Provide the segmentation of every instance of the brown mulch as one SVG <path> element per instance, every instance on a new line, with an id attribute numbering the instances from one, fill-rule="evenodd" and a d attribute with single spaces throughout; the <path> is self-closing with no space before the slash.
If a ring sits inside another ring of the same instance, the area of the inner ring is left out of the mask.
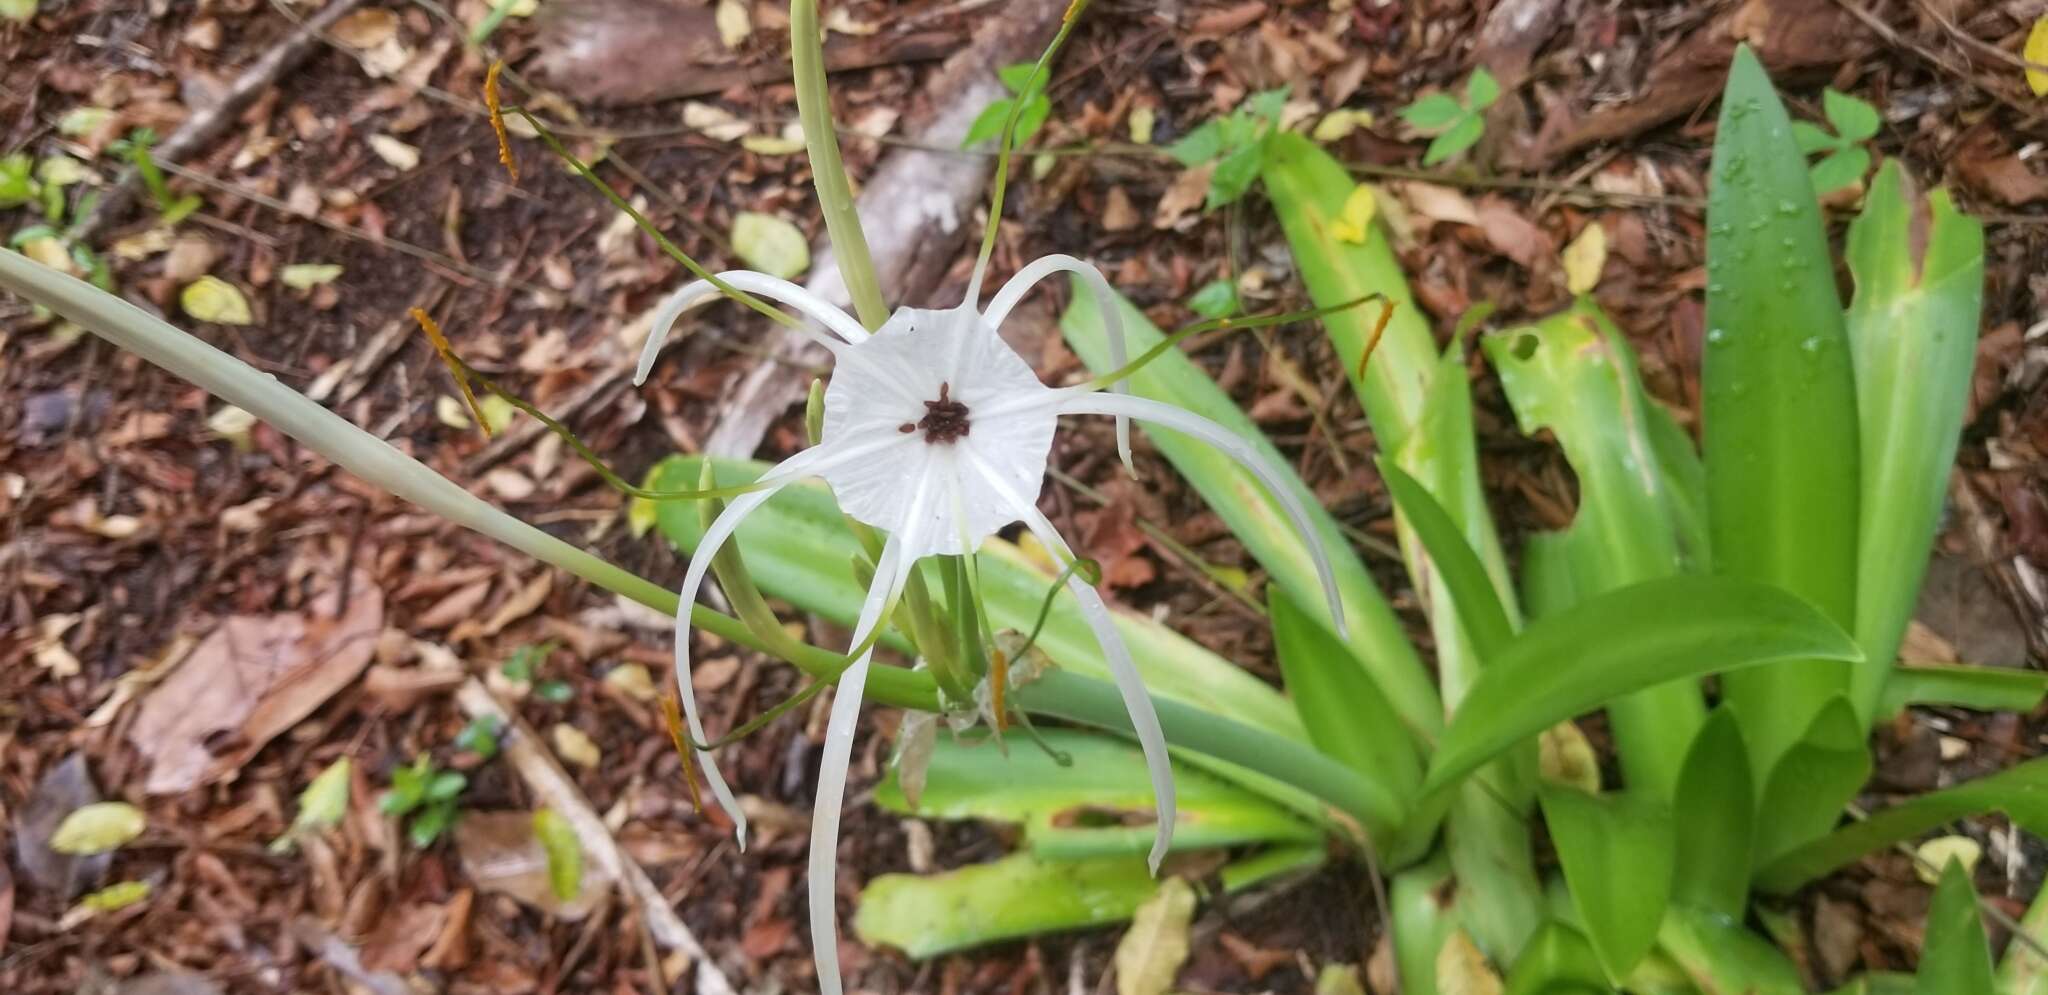
<path id="1" fill-rule="evenodd" d="M 799 710 L 728 753 L 727 775 L 760 802 L 756 839 L 742 860 L 722 820 L 694 813 L 656 708 L 605 678 L 623 666 L 665 670 L 667 634 L 601 594 L 371 489 L 263 425 L 229 439 L 208 426 L 220 403 L 142 362 L 0 299 L 0 836 L 12 837 L 43 790 L 85 791 L 142 806 L 151 830 L 101 868 L 0 861 L 0 992 L 121 991 L 124 980 L 182 968 L 233 992 L 344 991 L 345 971 L 414 975 L 453 992 L 649 992 L 637 912 L 616 901 L 575 922 L 475 887 L 451 841 L 416 851 L 375 808 L 374 792 L 421 752 L 468 774 L 465 808 L 524 811 L 535 799 L 517 773 L 454 745 L 468 720 L 445 689 L 403 686 L 443 653 L 505 690 L 498 666 L 523 647 L 555 643 L 517 713 L 535 731 L 573 726 L 602 751 L 576 782 L 738 987 L 812 987 L 801 870 L 823 712 Z M 1444 334 L 1472 302 L 1493 302 L 1498 323 L 1543 316 L 1567 300 L 1555 251 L 1596 220 L 1614 245 L 1597 297 L 1631 335 L 1651 390 L 1692 421 L 1702 324 L 1705 177 L 1718 68 L 1736 36 L 1753 42 L 1779 74 L 1796 116 L 1817 119 L 1823 85 L 1861 96 L 1885 111 L 1876 145 L 1988 221 L 1987 288 L 1973 404 L 1923 623 L 1965 660 L 2041 667 L 2048 530 L 2047 172 L 2036 153 L 2048 129 L 2015 64 L 2026 4 L 1947 0 L 1725 2 L 1098 0 L 1058 67 L 1044 144 L 1101 143 L 1013 189 L 994 276 L 1048 251 L 1091 257 L 1164 327 L 1188 321 L 1187 295 L 1217 276 L 1249 273 L 1255 310 L 1301 303 L 1277 226 L 1256 194 L 1226 213 L 1155 218 L 1178 167 L 1124 148 L 1132 109 L 1153 108 L 1162 146 L 1261 89 L 1284 84 L 1315 108 L 1366 107 L 1378 121 L 1331 146 L 1365 176 L 1412 181 L 1424 145 L 1397 122 L 1397 108 L 1486 64 L 1508 85 L 1475 158 L 1429 174 L 1478 224 L 1417 209 L 1402 257 L 1420 303 Z M 433 310 L 469 361 L 547 408 L 617 374 L 621 331 L 684 275 L 531 141 L 519 185 L 507 184 L 476 100 L 488 59 L 460 42 L 490 4 L 379 1 L 346 25 L 364 54 L 325 44 L 182 167 L 214 182 L 173 179 L 205 202 L 167 244 L 151 245 L 148 200 L 95 241 L 122 293 L 295 386 L 528 520 L 666 584 L 683 565 L 662 543 L 629 533 L 622 499 L 552 440 L 486 459 L 486 440 L 441 418 L 451 384 L 404 318 L 411 305 Z M 0 27 L 0 152 L 96 154 L 134 125 L 166 134 L 320 5 L 289 0 L 45 0 L 33 27 Z M 734 262 L 722 235 L 740 209 L 779 214 L 822 237 L 802 156 L 764 156 L 678 125 L 696 100 L 778 132 L 795 107 L 782 62 L 782 5 L 761 3 L 737 56 L 708 35 L 665 55 L 720 87 L 688 98 L 568 91 L 535 107 L 580 125 L 570 141 L 699 260 Z M 1210 564 L 1258 571 L 1212 513 L 1141 445 L 1142 484 L 1116 472 L 1106 425 L 1064 435 L 1057 465 L 1110 500 L 1049 487 L 1047 513 L 1115 558 L 1119 597 L 1270 678 L 1270 645 L 1233 599 L 1137 527 L 1155 523 Z M 1199 354 L 1347 524 L 1389 539 L 1389 505 L 1364 461 L 1373 442 L 1332 354 L 1313 333 L 1223 339 Z M 1302 991 L 1320 964 L 1365 961 L 1379 930 L 1357 866 L 1338 863 L 1312 878 L 1206 906 L 1184 989 Z M 140 699 L 162 673 L 200 661 L 257 682 L 257 663 L 204 642 L 230 625 L 267 633 L 278 659 L 355 667 L 275 730 L 245 715 L 183 739 L 201 774 L 192 786 L 153 795 Z M 667 355 L 650 387 L 577 412 L 573 428 L 629 477 L 710 434 L 725 390 L 760 360 L 761 323 L 722 303 Z M 851 986 L 878 993 L 1100 991 L 1113 933 L 1025 941 L 924 964 L 843 943 Z M 917 110 L 933 57 L 1002 7 L 947 0 L 828 4 L 880 32 L 833 79 L 840 120 L 855 125 Z M 1824 940 L 1814 977 L 1912 964 L 1927 892 L 1902 856 L 1881 855 L 1815 889 L 1789 910 Z M 2040 755 L 2043 717 L 1926 711 L 1881 732 L 1876 804 Z M 1508 541 L 1569 520 L 1575 492 L 1561 456 L 1521 434 L 1483 363 L 1474 359 L 1476 420 L 1487 491 Z M 866 802 L 897 716 L 874 710 L 856 759 L 841 851 L 843 913 L 861 882 L 910 867 L 910 829 Z M 700 687 L 716 732 L 796 691 L 793 671 L 707 644 Z M 2016 916 L 2039 885 L 2043 853 L 1998 818 L 1963 827 L 1987 846 L 1977 885 Z M 324 841 L 271 853 L 311 778 L 344 755 L 355 763 L 354 811 Z M 1012 338 L 1051 380 L 1076 373 L 1046 293 L 1019 310 Z M 256 317 L 239 328 L 186 320 L 177 293 L 202 273 L 240 287 Z M 147 901 L 77 923 L 65 918 L 81 890 L 129 879 L 151 882 Z M 1005 841 L 980 827 L 934 826 L 941 867 L 996 857 Z M 547 59 L 553 29 L 514 17 L 489 42 L 518 69 Z M 1398 561 L 1367 547 L 1364 557 L 1427 645 Z M 339 279 L 304 291 L 283 285 L 288 265 L 339 264 Z M 347 623 L 374 647 L 357 662 L 315 646 Z M 661 0 L 545 0 L 585 18 Z M 848 166 L 861 176 L 889 146 L 847 139 Z M 787 454 L 802 431 L 792 416 L 771 433 L 762 456 Z M 113 113 L 80 135 L 60 127 L 81 107 Z M 966 253 L 932 299 L 955 301 L 966 283 Z M 1326 398 L 1341 463 L 1313 417 L 1314 397 Z M 25 208 L 0 213 L 7 236 L 40 220 Z M 416 164 L 379 154 L 372 135 L 409 146 Z"/>

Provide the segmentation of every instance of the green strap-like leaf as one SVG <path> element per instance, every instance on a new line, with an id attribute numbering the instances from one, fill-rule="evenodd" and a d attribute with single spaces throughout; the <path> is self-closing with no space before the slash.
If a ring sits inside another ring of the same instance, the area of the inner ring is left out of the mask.
<path id="1" fill-rule="evenodd" d="M 1423 485 L 1384 457 L 1376 462 L 1391 496 L 1416 533 L 1451 594 L 1481 664 L 1498 654 L 1514 637 L 1512 627 L 1483 564 L 1465 540 L 1451 516 Z"/>
<path id="2" fill-rule="evenodd" d="M 1704 456 L 1715 569 L 1722 574 L 1776 585 L 1799 596 L 1845 628 L 1853 624 L 1856 597 L 1858 465 L 1857 403 L 1845 327 L 1827 241 L 1803 156 L 1793 142 L 1784 108 L 1753 51 L 1738 47 L 1722 102 L 1709 189 L 1707 329 L 1702 371 Z M 1757 771 L 1764 773 L 1788 750 L 1831 696 L 1850 688 L 1851 668 L 1839 662 L 1793 661 L 1729 674 L 1722 685 L 1726 699 L 1738 704 Z M 1882 670 L 1889 659 L 1867 664 Z"/>
<path id="3" fill-rule="evenodd" d="M 1776 588 L 1733 579 L 1683 576 L 1642 583 L 1585 600 L 1572 608 L 1532 624 L 1483 671 L 1440 741 L 1425 783 L 1425 794 L 1448 786 L 1515 743 L 1557 723 L 1650 685 L 1786 660 L 1856 660 L 1860 654 L 1841 629 L 1806 603 Z"/>
<path id="4" fill-rule="evenodd" d="M 1772 769 L 1761 796 L 1755 838 L 1755 852 L 1759 867 L 1802 842 L 1823 836 L 1841 820 L 1843 809 L 1868 779 L 1871 768 L 1867 726 L 1859 720 L 1846 695 L 1837 695 L 1828 701 L 1789 750 L 1783 753 Z"/>
<path id="5" fill-rule="evenodd" d="M 1316 749 L 1383 783 L 1405 801 L 1412 798 L 1421 781 L 1422 768 L 1416 733 L 1405 725 L 1369 675 L 1361 668 L 1329 665 L 1349 652 L 1328 629 L 1302 611 L 1277 585 L 1267 591 L 1275 651 L 1285 686 Z"/>
<path id="6" fill-rule="evenodd" d="M 1625 792 L 1595 796 L 1571 788 L 1547 787 L 1540 792 L 1544 817 L 1586 933 L 1610 979 L 1623 979 L 1653 945 L 1670 896 L 1675 858 L 1671 811 L 1661 801 Z"/>
<path id="7" fill-rule="evenodd" d="M 1676 858 L 1673 901 L 1739 919 L 1747 902 L 1756 812 L 1756 795 L 1739 720 L 1725 704 L 1710 715 L 1695 738 L 1673 794 Z"/>
<path id="8" fill-rule="evenodd" d="M 1895 716 L 1911 705 L 1946 705 L 1985 711 L 2032 712 L 2048 695 L 2048 672 L 1999 667 L 1989 667 L 1960 664 L 1902 665 L 1893 670 L 1886 681 L 1877 716 L 1881 719 Z"/>
<path id="9" fill-rule="evenodd" d="M 1945 865 L 1927 919 L 1925 938 L 1914 995 L 1977 995 L 1995 992 L 1991 958 L 1977 904 L 1977 896 L 1969 874 L 1958 860 Z"/>
<path id="10" fill-rule="evenodd" d="M 2037 758 L 2005 771 L 1947 789 L 1920 795 L 1781 854 L 1757 873 L 1754 886 L 1769 893 L 1786 894 L 1866 854 L 1913 838 L 1955 820 L 1990 811 L 2004 811 L 2021 827 L 2038 834 L 2048 832 L 2048 758 Z"/>

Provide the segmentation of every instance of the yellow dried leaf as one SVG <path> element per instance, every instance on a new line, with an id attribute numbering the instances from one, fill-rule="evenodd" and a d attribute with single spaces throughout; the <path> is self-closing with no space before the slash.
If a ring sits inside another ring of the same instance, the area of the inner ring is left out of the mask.
<path id="1" fill-rule="evenodd" d="M 1471 939 L 1463 929 L 1457 929 L 1449 935 L 1440 950 L 1436 962 L 1437 990 L 1443 995 L 1502 995 L 1503 982 Z"/>
<path id="2" fill-rule="evenodd" d="M 463 401 L 451 395 L 438 395 L 435 404 L 436 419 L 449 428 L 463 430 L 470 428 L 473 424 L 466 411 Z"/>
<path id="3" fill-rule="evenodd" d="M 2043 15 L 2033 24 L 2023 50 L 2023 56 L 2028 63 L 2038 66 L 2048 66 L 2048 15 Z M 2048 70 L 2030 68 L 2024 73 L 2030 89 L 2037 96 L 2048 96 Z"/>
<path id="4" fill-rule="evenodd" d="M 745 3 L 740 0 L 719 0 L 715 14 L 715 21 L 723 44 L 729 49 L 738 47 L 753 32 L 751 17 Z"/>
<path id="5" fill-rule="evenodd" d="M 135 904 L 149 897 L 153 890 L 150 882 L 143 880 L 121 882 L 88 894 L 64 918 L 68 921 L 89 918 L 94 914 L 115 911 Z"/>
<path id="6" fill-rule="evenodd" d="M 1920 879 L 1930 886 L 1939 884 L 1941 872 L 1951 860 L 1960 863 L 1966 873 L 1971 872 L 1982 857 L 1983 848 L 1977 841 L 1965 836 L 1951 835 L 1936 838 L 1921 844 L 1916 848 L 1915 870 Z"/>
<path id="7" fill-rule="evenodd" d="M 209 417 L 206 424 L 210 431 L 230 441 L 238 451 L 248 452 L 252 446 L 251 433 L 257 420 L 253 414 L 239 407 L 229 405 L 222 408 Z"/>
<path id="8" fill-rule="evenodd" d="M 49 847 L 55 852 L 73 855 L 89 855 L 107 852 L 118 848 L 140 835 L 146 826 L 146 819 L 139 809 L 124 802 L 98 802 L 75 809 L 64 818 L 50 838 Z"/>
<path id="9" fill-rule="evenodd" d="M 1539 773 L 1546 782 L 1556 785 L 1575 788 L 1590 793 L 1597 793 L 1602 785 L 1597 755 L 1585 734 L 1571 720 L 1566 720 L 1539 735 Z"/>
<path id="10" fill-rule="evenodd" d="M 1370 226 L 1377 213 L 1377 199 L 1371 187 L 1359 183 L 1347 197 L 1337 219 L 1330 226 L 1331 235 L 1338 240 L 1354 244 L 1363 244 L 1370 230 Z"/>
<path id="11" fill-rule="evenodd" d="M 804 150 L 804 144 L 801 138 L 792 138 L 781 136 L 749 135 L 740 140 L 741 146 L 748 151 L 761 155 L 777 156 L 793 154 Z"/>
<path id="12" fill-rule="evenodd" d="M 341 265 L 325 263 L 305 263 L 285 266 L 279 272 L 280 282 L 293 289 L 304 290 L 332 282 L 343 274 L 344 269 Z"/>
<path id="13" fill-rule="evenodd" d="M 1336 141 L 1349 135 L 1359 128 L 1371 126 L 1376 119 L 1371 111 L 1361 109 L 1341 108 L 1324 115 L 1311 131 L 1311 138 L 1318 143 L 1326 143 Z"/>
<path id="14" fill-rule="evenodd" d="M 550 731 L 556 752 L 565 760 L 580 767 L 593 768 L 601 761 L 601 750 L 593 740 L 580 730 L 566 723 L 559 723 Z"/>
<path id="15" fill-rule="evenodd" d="M 1563 251 L 1562 260 L 1569 291 L 1575 295 L 1588 293 L 1597 285 L 1608 255 L 1608 245 L 1604 229 L 1597 221 L 1586 225 L 1579 234 Z"/>
<path id="16" fill-rule="evenodd" d="M 789 279 L 801 275 L 809 266 L 811 261 L 808 241 L 794 224 L 777 216 L 744 210 L 735 216 L 731 236 L 733 249 L 749 267 L 773 276 Z"/>
<path id="17" fill-rule="evenodd" d="M 420 160 L 420 151 L 415 147 L 388 135 L 374 134 L 367 137 L 367 141 L 374 153 L 388 164 L 401 171 L 408 171 L 416 167 Z"/>
<path id="18" fill-rule="evenodd" d="M 655 700 L 658 694 L 649 671 L 645 666 L 635 663 L 627 663 L 613 668 L 602 679 L 606 686 L 635 700 L 646 702 Z"/>
<path id="19" fill-rule="evenodd" d="M 1131 140 L 1134 144 L 1151 145 L 1156 124 L 1156 111 L 1150 104 L 1138 106 L 1129 112 L 1128 123 Z"/>
<path id="20" fill-rule="evenodd" d="M 1196 895 L 1187 882 L 1179 877 L 1170 877 L 1161 882 L 1159 890 L 1136 909 L 1131 925 L 1117 945 L 1114 957 L 1118 995 L 1163 995 L 1171 986 L 1189 952 L 1189 929 L 1196 904 Z"/>
<path id="21" fill-rule="evenodd" d="M 210 275 L 202 277 L 185 287 L 180 295 L 180 307 L 190 316 L 201 321 L 232 325 L 247 325 L 253 323 L 253 314 L 245 297 L 233 284 Z"/>

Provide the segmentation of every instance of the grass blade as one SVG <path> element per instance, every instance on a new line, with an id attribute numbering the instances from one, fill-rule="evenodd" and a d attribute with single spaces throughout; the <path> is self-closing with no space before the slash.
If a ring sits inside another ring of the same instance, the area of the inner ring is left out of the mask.
<path id="1" fill-rule="evenodd" d="M 1873 716 L 1916 601 L 1940 517 L 1967 406 L 1982 298 L 1984 245 L 1981 224 L 1956 212 L 1945 191 L 1936 190 L 1922 203 L 1911 197 L 1898 162 L 1886 162 L 1875 176 L 1862 213 L 1850 227 L 1847 257 L 1857 288 L 1848 315 L 1848 334 L 1855 369 L 1863 459 L 1860 514 L 1860 575 L 1855 631 L 1871 662 L 1857 671 L 1854 688 L 1860 715 Z"/>
<path id="2" fill-rule="evenodd" d="M 1713 552 L 1717 573 L 1774 584 L 1800 596 L 1845 627 L 1853 626 L 1856 592 L 1858 463 L 1855 388 L 1840 301 L 1836 294 L 1827 242 L 1803 157 L 1791 138 L 1786 112 L 1753 51 L 1738 48 L 1723 99 L 1710 183 L 1708 252 L 1707 341 L 1703 363 L 1704 450 Z M 1850 688 L 1851 667 L 1839 662 L 1793 662 L 1728 675 L 1723 688 L 1742 716 L 1758 772 L 1765 776 L 1831 697 Z"/>
<path id="3" fill-rule="evenodd" d="M 1663 682 L 1788 660 L 1855 660 L 1859 655 L 1850 637 L 1817 610 L 1777 588 L 1726 578 L 1681 576 L 1634 585 L 1593 597 L 1560 614 L 1532 623 L 1483 673 L 1440 741 L 1424 785 L 1425 794 L 1450 786 L 1472 770 L 1528 736 L 1631 692 Z"/>

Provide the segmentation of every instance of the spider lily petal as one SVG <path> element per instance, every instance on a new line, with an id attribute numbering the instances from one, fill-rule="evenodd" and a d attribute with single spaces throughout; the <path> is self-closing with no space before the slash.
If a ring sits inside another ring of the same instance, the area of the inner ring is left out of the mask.
<path id="1" fill-rule="evenodd" d="M 1148 857 L 1150 869 L 1156 874 L 1170 844 L 1176 820 L 1176 793 L 1167 746 L 1152 702 L 1127 647 L 1116 629 L 1108 607 L 1095 589 L 1077 574 L 1068 574 L 1067 585 L 1080 604 L 1084 618 L 1102 650 L 1139 740 L 1155 795 L 1156 827 L 1154 843 Z M 1008 498 L 1012 511 L 1043 545 L 1071 563 L 1076 555 L 1034 503 L 1013 491 L 978 458 L 971 459 L 972 469 Z"/>
<path id="2" fill-rule="evenodd" d="M 787 280 L 752 271 L 728 271 L 718 274 L 719 279 L 739 290 L 786 304 L 830 330 L 847 343 L 859 343 L 869 336 L 868 331 L 856 321 L 810 291 Z M 722 292 L 708 280 L 698 280 L 685 285 L 667 298 L 654 317 L 635 372 L 634 385 L 644 383 L 676 320 L 693 305 L 719 296 Z M 827 338 L 809 325 L 800 325 L 793 329 L 828 349 L 838 349 L 839 343 Z"/>
<path id="3" fill-rule="evenodd" d="M 1306 509 L 1297 494 L 1286 485 L 1284 474 L 1247 442 L 1221 425 L 1187 410 L 1145 398 L 1089 392 L 1064 395 L 1057 407 L 1061 414 L 1121 415 L 1152 422 L 1201 440 L 1230 457 L 1254 475 L 1279 502 L 1295 526 L 1313 562 L 1327 598 L 1329 610 L 1339 637 L 1348 638 L 1348 629 L 1333 571 Z"/>
<path id="4" fill-rule="evenodd" d="M 1112 369 L 1120 369 L 1127 363 L 1127 352 L 1121 316 L 1110 287 L 1098 268 L 1072 256 L 1054 254 L 1039 258 L 1022 269 L 1008 281 L 991 300 L 983 318 L 990 328 L 1000 328 L 1018 302 L 1037 282 L 1057 272 L 1068 272 L 1079 276 L 1087 283 L 1100 312 L 1105 330 Z M 1118 415 L 1114 421 L 1118 457 L 1133 478 L 1137 476 L 1131 452 L 1129 418 Z M 1111 388 L 1118 393 L 1129 393 L 1128 380 L 1118 380 Z"/>

